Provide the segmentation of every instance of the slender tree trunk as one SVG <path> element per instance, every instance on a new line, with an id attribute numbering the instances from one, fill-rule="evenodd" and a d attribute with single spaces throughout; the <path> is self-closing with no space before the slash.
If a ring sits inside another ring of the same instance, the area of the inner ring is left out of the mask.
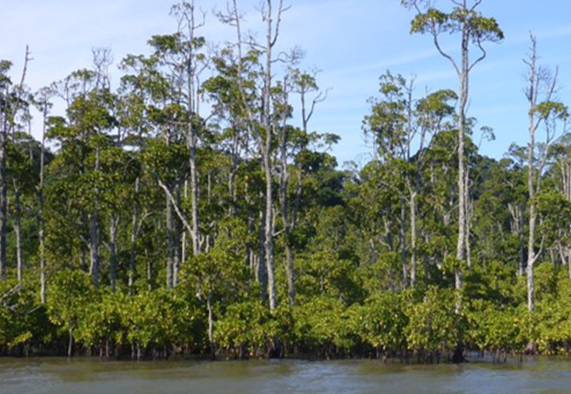
<path id="1" fill-rule="evenodd" d="M 274 274 L 274 236 L 273 207 L 273 196 L 272 173 L 270 165 L 270 157 L 269 152 L 265 155 L 264 162 L 264 168 L 266 175 L 266 198 L 265 221 L 265 232 L 264 243 L 265 253 L 266 271 L 268 283 L 267 287 L 270 309 L 273 313 L 276 307 L 276 290 Z M 269 142 L 266 147 L 269 149 Z"/>
<path id="2" fill-rule="evenodd" d="M 196 29 L 194 15 L 194 5 L 192 3 L 190 13 L 186 15 L 188 34 L 188 47 L 186 71 L 187 109 L 189 119 L 186 140 L 189 151 L 189 164 L 190 186 L 191 201 L 192 221 L 192 239 L 193 255 L 197 256 L 201 253 L 200 246 L 200 237 L 199 216 L 198 203 L 199 195 L 198 174 L 196 162 L 197 138 L 198 140 L 197 129 L 195 126 L 195 116 L 197 116 L 197 107 L 194 96 L 196 89 L 195 83 L 196 73 L 196 69 L 194 47 L 194 34 Z"/>
<path id="3" fill-rule="evenodd" d="M 7 108 L 3 108 L 3 128 L 0 134 L 0 280 L 6 280 L 7 258 L 7 252 L 6 248 L 7 240 L 7 184 L 6 161 L 6 157 L 8 126 L 8 119 Z"/>
<path id="4" fill-rule="evenodd" d="M 460 78 L 460 97 L 459 110 L 458 133 L 458 184 L 459 202 L 458 231 L 457 250 L 456 257 L 459 263 L 465 263 L 465 258 L 466 234 L 467 224 L 466 207 L 467 193 L 465 180 L 466 175 L 465 166 L 465 139 L 466 115 L 465 115 L 468 97 L 469 81 L 469 36 L 468 27 L 464 26 L 462 32 L 462 62 Z M 455 287 L 459 292 L 463 286 L 463 276 L 461 267 L 457 267 L 455 274 Z M 456 308 L 459 309 L 459 304 Z"/>
<path id="5" fill-rule="evenodd" d="M 468 269 L 472 269 L 471 243 L 470 237 L 471 233 L 472 215 L 473 203 L 470 197 L 470 189 L 469 184 L 470 172 L 470 168 L 466 166 L 465 185 L 466 221 L 465 238 L 465 247 L 466 261 Z"/>
<path id="6" fill-rule="evenodd" d="M 211 356 L 210 354 L 211 360 L 215 360 L 216 358 L 216 351 L 213 334 L 213 317 L 212 296 L 210 291 L 207 298 L 208 321 L 208 333 L 210 346 Z"/>
<path id="7" fill-rule="evenodd" d="M 166 285 L 167 289 L 172 289 L 173 285 L 174 254 L 174 250 L 175 246 L 174 241 L 174 228 L 173 207 L 171 201 L 167 195 L 166 202 L 166 220 L 167 242 L 167 260 Z"/>
<path id="8" fill-rule="evenodd" d="M 195 161 L 196 149 L 194 141 L 190 148 L 190 170 L 191 198 L 192 220 L 192 226 L 193 232 L 192 241 L 193 253 L 195 256 L 201 253 L 200 246 L 200 233 L 199 222 L 198 199 L 198 178 Z M 194 140 L 194 137 L 191 138 Z"/>
<path id="9" fill-rule="evenodd" d="M 68 344 L 67 357 L 70 358 L 73 354 L 74 333 L 74 332 L 73 328 L 69 328 L 68 333 Z"/>
<path id="10" fill-rule="evenodd" d="M 180 241 L 181 225 L 180 220 L 173 216 L 174 220 L 174 248 L 173 277 L 173 287 L 177 287 L 180 268 L 180 251 L 181 253 L 180 245 Z M 177 205 L 180 206 L 181 199 L 180 186 L 178 183 L 175 189 L 175 196 Z"/>
<path id="11" fill-rule="evenodd" d="M 39 248 L 40 270 L 40 300 L 42 304 L 46 303 L 47 288 L 46 279 L 45 245 L 45 229 L 44 206 L 44 184 L 45 150 L 45 137 L 46 131 L 47 109 L 47 103 L 44 104 L 43 119 L 43 127 L 41 147 L 40 158 L 40 181 L 38 195 L 39 193 Z"/>
<path id="12" fill-rule="evenodd" d="M 257 278 L 261 288 L 261 298 L 266 301 L 268 297 L 268 283 L 267 270 L 266 259 L 265 238 L 266 234 L 265 227 L 266 223 L 265 218 L 265 211 L 263 208 L 260 212 L 259 239 L 260 244 L 257 262 L 256 272 Z"/>
<path id="13" fill-rule="evenodd" d="M 99 236 L 98 221 L 97 212 L 91 213 L 89 218 L 90 234 L 90 275 L 92 276 L 92 280 L 95 287 L 98 287 L 99 283 Z"/>
<path id="14" fill-rule="evenodd" d="M 180 263 L 183 264 L 187 259 L 187 231 L 182 231 L 181 238 L 181 243 L 180 247 L 181 253 Z M 184 185 L 184 195 L 185 202 L 188 198 L 188 182 L 189 181 L 185 180 Z"/>
<path id="15" fill-rule="evenodd" d="M 273 64 L 272 53 L 272 49 L 275 43 L 275 39 L 273 36 L 273 21 L 272 0 L 267 0 L 267 13 L 265 17 L 267 22 L 266 66 L 264 77 L 263 106 L 263 124 L 265 137 L 262 148 L 262 156 L 263 168 L 265 175 L 266 186 L 265 205 L 265 240 L 264 238 L 266 268 L 268 280 L 268 294 L 270 311 L 274 311 L 277 305 L 277 299 L 274 272 L 274 232 L 273 209 L 273 179 L 271 154 L 273 134 L 270 110 L 271 106 L 272 64 Z"/>
<path id="16" fill-rule="evenodd" d="M 281 130 L 279 138 L 280 165 L 279 196 L 283 226 L 286 254 L 285 264 L 288 289 L 288 297 L 289 305 L 292 306 L 295 304 L 295 283 L 293 261 L 293 249 L 291 243 L 291 235 L 292 225 L 288 209 L 288 202 L 287 193 L 289 177 L 289 171 L 287 159 L 288 127 L 287 129 L 287 112 L 284 110 L 281 117 Z M 287 81 L 284 81 L 283 101 L 282 105 L 287 108 L 288 95 L 287 88 Z"/>
<path id="17" fill-rule="evenodd" d="M 403 273 L 403 288 L 408 288 L 408 266 L 407 262 L 406 239 L 406 202 L 404 194 L 401 197 L 401 207 L 400 230 L 400 236 L 401 258 L 401 262 Z"/>
<path id="18" fill-rule="evenodd" d="M 149 256 L 147 250 L 146 254 L 147 268 L 146 272 L 147 276 L 148 290 L 151 291 L 152 291 L 152 272 L 153 270 L 152 265 L 152 261 Z"/>
<path id="19" fill-rule="evenodd" d="M 18 188 L 14 185 L 15 216 L 14 229 L 16 237 L 16 249 L 17 271 L 17 281 L 21 284 L 23 277 L 23 262 L 22 258 L 21 235 L 21 213 L 20 196 L 20 192 Z"/>
<path id="20" fill-rule="evenodd" d="M 536 124 L 533 112 L 536 106 L 536 45 L 536 40 L 532 37 L 532 48 L 531 61 L 529 65 L 529 88 L 528 95 L 529 109 L 528 118 L 530 139 L 528 147 L 528 179 L 529 211 L 528 236 L 527 277 L 527 295 L 528 311 L 533 312 L 535 308 L 535 304 L 534 295 L 535 291 L 534 280 L 534 265 L 536 260 L 535 245 L 535 233 L 537 216 L 534 198 L 535 194 L 535 184 L 534 159 Z"/>
<path id="21" fill-rule="evenodd" d="M 522 202 L 519 206 L 520 219 L 519 230 L 520 243 L 519 252 L 519 263 L 518 276 L 523 276 L 525 271 L 526 262 L 525 261 L 525 208 Z"/>
<path id="22" fill-rule="evenodd" d="M 417 217 L 416 201 L 417 197 L 417 187 L 410 195 L 410 215 L 411 237 L 411 243 L 410 247 L 411 257 L 411 267 L 410 282 L 412 288 L 416 287 L 417 277 Z"/>

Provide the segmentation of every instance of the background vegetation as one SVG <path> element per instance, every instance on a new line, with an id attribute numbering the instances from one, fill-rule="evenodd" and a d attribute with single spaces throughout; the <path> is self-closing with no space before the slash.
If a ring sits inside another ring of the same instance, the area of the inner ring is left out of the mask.
<path id="1" fill-rule="evenodd" d="M 202 16 L 191 2 L 178 4 L 171 9 L 178 29 L 172 34 L 151 37 L 149 55 L 129 55 L 119 63 L 123 78 L 115 89 L 109 82 L 110 53 L 95 49 L 93 65 L 34 93 L 20 79 L 11 76 L 10 61 L 0 62 L 0 355 L 99 355 L 109 357 L 157 358 L 180 354 L 204 357 L 404 357 L 422 361 L 461 360 L 464 349 L 490 352 L 496 357 L 520 352 L 568 353 L 571 342 L 571 140 L 566 128 L 567 108 L 556 100 L 557 75 L 536 64 L 535 38 L 527 61 L 529 84 L 525 91 L 529 102 L 530 144 L 512 147 L 500 161 L 479 154 L 480 141 L 494 134 L 466 113 L 471 68 L 484 59 L 486 42 L 500 42 L 504 37 L 494 18 L 485 18 L 476 10 L 480 2 L 454 1 L 450 10 L 435 10 L 422 1 L 403 1 L 415 13 L 411 32 L 432 35 L 437 49 L 458 71 L 460 90 L 435 90 L 420 96 L 412 81 L 388 71 L 380 77 L 380 89 L 363 121 L 363 130 L 374 144 L 374 159 L 361 168 L 350 164 L 341 169 L 328 149 L 340 139 L 336 135 L 312 130 L 311 117 L 328 94 L 317 86 L 317 74 L 303 70 L 299 51 L 275 53 L 284 5 L 268 0 L 262 10 L 265 40 L 255 42 L 242 30 L 236 1 L 219 17 L 237 30 L 236 42 L 213 47 L 199 34 Z M 460 42 L 460 59 L 455 59 L 440 49 L 439 36 L 450 33 Z M 44 138 L 38 142 L 28 132 L 33 106 L 40 111 Z M 65 103 L 62 114 L 52 113 L 53 102 Z"/>

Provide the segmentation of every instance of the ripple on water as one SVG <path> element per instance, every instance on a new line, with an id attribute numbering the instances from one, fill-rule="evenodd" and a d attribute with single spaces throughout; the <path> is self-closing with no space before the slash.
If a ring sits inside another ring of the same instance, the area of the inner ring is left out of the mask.
<path id="1" fill-rule="evenodd" d="M 563 360 L 543 359 L 523 363 L 499 364 L 476 363 L 461 365 L 417 365 L 387 364 L 377 361 L 340 361 L 322 362 L 287 360 L 274 361 L 200 362 L 171 361 L 167 362 L 103 362 L 91 359 L 76 359 L 69 361 L 62 359 L 0 359 L 0 394 L 60 394 L 64 393 L 99 394 L 187 394 L 266 393 L 291 394 L 295 393 L 398 394 L 492 394 L 516 393 L 521 394 L 537 393 L 550 394 L 571 393 L 571 365 Z"/>

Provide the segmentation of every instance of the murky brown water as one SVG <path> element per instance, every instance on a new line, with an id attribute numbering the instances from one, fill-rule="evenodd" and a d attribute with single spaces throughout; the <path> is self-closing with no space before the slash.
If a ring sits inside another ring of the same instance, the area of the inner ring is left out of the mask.
<path id="1" fill-rule="evenodd" d="M 90 359 L 40 359 L 0 359 L 0 394 L 48 393 L 53 394 L 183 394 L 272 393 L 286 394 L 293 393 L 311 393 L 454 394 L 544 393 L 555 394 L 571 393 L 571 362 L 546 359 L 499 365 L 484 363 L 473 363 L 462 365 L 414 365 L 386 364 L 376 361 L 346 361 L 316 362 L 283 360 L 275 361 L 203 362 L 178 361 L 158 362 L 107 362 Z"/>

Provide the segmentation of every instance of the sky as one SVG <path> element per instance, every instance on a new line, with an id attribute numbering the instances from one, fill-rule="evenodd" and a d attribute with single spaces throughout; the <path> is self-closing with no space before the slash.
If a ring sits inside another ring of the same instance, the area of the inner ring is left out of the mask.
<path id="1" fill-rule="evenodd" d="M 342 140 L 332 149 L 340 165 L 349 160 L 361 165 L 371 158 L 372 148 L 363 138 L 362 119 L 370 110 L 369 98 L 378 95 L 378 79 L 386 70 L 415 78 L 416 96 L 442 89 L 458 89 L 457 77 L 450 63 L 438 55 L 429 36 L 409 34 L 410 21 L 414 15 L 400 5 L 400 0 L 284 0 L 291 8 L 285 13 L 278 45 L 281 51 L 300 46 L 306 55 L 300 67 L 320 70 L 317 79 L 320 88 L 329 89 L 327 100 L 318 105 L 310 125 L 311 130 L 338 134 Z M 176 28 L 175 20 L 168 14 L 172 0 L 0 0 L 3 18 L 0 24 L 0 59 L 13 61 L 12 78 L 19 81 L 27 44 L 30 48 L 32 60 L 28 67 L 26 82 L 34 90 L 62 79 L 74 70 L 91 67 L 93 48 L 102 47 L 110 48 L 117 63 L 127 54 L 148 53 L 147 41 L 152 35 L 173 33 Z M 496 140 L 482 142 L 481 153 L 499 159 L 505 154 L 512 143 L 527 144 L 527 105 L 524 93 L 526 69 L 522 59 L 529 54 L 530 32 L 537 36 L 540 64 L 559 70 L 559 100 L 571 105 L 571 24 L 568 19 L 571 12 L 571 2 L 562 0 L 484 0 L 480 8 L 483 15 L 496 18 L 506 37 L 501 44 L 488 43 L 488 57 L 474 69 L 471 78 L 469 116 L 477 117 L 478 127 L 487 126 L 493 128 Z M 211 42 L 222 42 L 234 39 L 234 31 L 218 22 L 212 11 L 225 9 L 226 0 L 195 0 L 196 5 L 207 12 L 205 26 L 198 32 Z M 237 0 L 247 28 L 254 32 L 260 27 L 259 0 Z M 458 46 L 458 37 L 453 36 L 446 39 L 445 47 L 453 53 Z M 113 66 L 112 79 L 116 84 L 120 77 L 119 71 Z M 444 8 L 450 4 L 450 0 L 437 0 L 436 6 Z M 37 138 L 40 132 L 39 122 L 34 122 L 32 131 Z"/>

